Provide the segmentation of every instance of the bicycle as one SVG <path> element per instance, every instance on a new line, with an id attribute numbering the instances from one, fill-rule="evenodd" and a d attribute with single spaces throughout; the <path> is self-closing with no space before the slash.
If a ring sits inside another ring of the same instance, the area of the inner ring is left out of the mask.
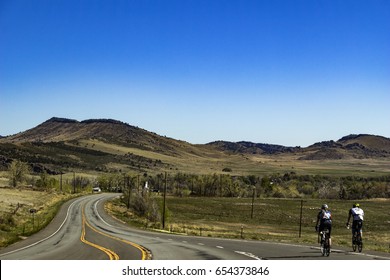
<path id="1" fill-rule="evenodd" d="M 352 248 L 355 253 L 357 249 L 359 251 L 357 252 L 362 252 L 363 246 L 363 244 L 361 232 L 361 226 L 358 222 L 355 227 L 354 232 L 352 238 Z M 349 229 L 349 225 L 347 228 Z"/>
<path id="2" fill-rule="evenodd" d="M 319 232 L 319 234 L 321 237 L 321 250 L 322 256 L 327 256 L 327 258 L 330 254 L 330 250 L 329 233 L 329 229 L 324 229 L 323 231 Z"/>

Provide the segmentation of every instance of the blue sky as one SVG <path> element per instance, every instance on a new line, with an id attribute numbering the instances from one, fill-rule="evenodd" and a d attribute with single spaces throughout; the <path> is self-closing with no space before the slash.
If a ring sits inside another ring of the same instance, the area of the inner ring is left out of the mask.
<path id="1" fill-rule="evenodd" d="M 246 141 L 304 147 L 322 140 L 335 140 L 352 133 L 367 133 L 390 137 L 390 1 L 345 0 L 245 1 L 201 1 L 173 1 L 131 0 L 127 1 L 33 0 L 0 0 L 0 135 L 10 135 L 33 127 L 54 116 L 81 120 L 93 118 L 113 118 L 170 137 L 198 144 L 217 140 Z"/>

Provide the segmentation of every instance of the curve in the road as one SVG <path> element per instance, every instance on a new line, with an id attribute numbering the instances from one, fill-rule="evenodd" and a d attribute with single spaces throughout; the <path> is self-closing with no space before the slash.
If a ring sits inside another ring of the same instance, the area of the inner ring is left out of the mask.
<path id="1" fill-rule="evenodd" d="M 99 230 L 91 225 L 86 219 L 85 217 L 84 208 L 83 209 L 83 214 L 82 212 L 83 218 L 83 223 L 84 223 L 91 229 L 95 232 L 101 235 L 111 239 L 119 241 L 134 247 L 141 251 L 141 260 L 145 260 L 149 258 L 149 255 L 147 249 L 136 243 L 111 235 Z M 106 248 L 99 245 L 97 245 L 100 249 L 101 250 L 102 250 L 112 259 L 118 260 L 119 256 L 114 252 Z M 100 216 L 99 214 L 100 219 L 104 222 L 105 222 Z M 85 234 L 85 229 L 84 231 L 84 236 Z M 83 242 L 85 242 L 85 238 Z M 98 200 L 96 203 L 99 202 Z M 96 213 L 98 213 L 97 210 Z"/>
<path id="2" fill-rule="evenodd" d="M 63 221 L 60 225 L 58 229 L 50 235 L 33 243 L 17 249 L 7 252 L 0 254 L 0 257 L 15 253 L 19 252 L 20 251 L 25 250 L 32 247 L 37 245 L 53 237 L 54 236 L 61 230 L 68 219 L 70 212 L 70 211 L 72 207 L 77 201 L 75 201 L 69 206 L 68 206 L 66 215 Z"/>
<path id="3" fill-rule="evenodd" d="M 96 196 L 89 196 L 75 199 L 65 204 L 55 218 L 47 228 L 28 238 L 1 250 L 0 251 L 0 259 L 103 259 L 107 258 L 111 260 L 126 259 L 137 259 L 145 260 L 151 258 L 151 255 L 147 249 L 140 245 L 132 241 L 115 236 L 104 230 L 98 225 L 97 220 L 103 221 L 97 211 L 86 213 L 87 205 L 92 206 L 95 202 L 101 200 Z M 96 220 L 96 214 L 98 215 Z"/>
<path id="4" fill-rule="evenodd" d="M 85 211 L 83 206 L 82 213 L 82 231 L 80 239 L 82 242 L 90 246 L 102 251 L 107 254 L 110 260 L 119 260 L 119 256 L 113 251 L 109 249 L 99 245 L 91 242 L 85 239 L 86 231 L 85 227 L 87 226 L 91 229 L 98 233 L 100 233 L 89 224 L 86 220 L 84 211 Z"/>

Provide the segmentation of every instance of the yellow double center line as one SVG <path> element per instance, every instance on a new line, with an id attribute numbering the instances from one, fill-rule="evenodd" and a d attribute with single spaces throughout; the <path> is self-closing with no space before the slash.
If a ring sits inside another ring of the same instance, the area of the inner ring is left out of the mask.
<path id="1" fill-rule="evenodd" d="M 142 260 L 146 260 L 149 256 L 147 250 L 141 246 L 135 243 L 128 241 L 124 239 L 120 238 L 110 235 L 98 230 L 89 224 L 85 217 L 84 206 L 82 209 L 82 233 L 80 239 L 82 242 L 86 244 L 96 248 L 102 251 L 108 255 L 110 260 L 119 260 L 119 256 L 113 251 L 109 249 L 91 242 L 87 241 L 85 238 L 86 231 L 85 230 L 86 226 L 87 226 L 95 232 L 112 239 L 115 240 L 120 241 L 127 244 L 132 246 L 140 250 L 142 254 Z"/>
<path id="2" fill-rule="evenodd" d="M 114 252 L 109 249 L 91 242 L 90 242 L 84 238 L 86 233 L 85 229 L 86 225 L 90 228 L 94 230 L 91 226 L 86 220 L 84 210 L 84 206 L 82 209 L 82 233 L 80 239 L 82 242 L 93 247 L 98 249 L 102 251 L 108 255 L 110 260 L 119 260 L 119 256 Z"/>

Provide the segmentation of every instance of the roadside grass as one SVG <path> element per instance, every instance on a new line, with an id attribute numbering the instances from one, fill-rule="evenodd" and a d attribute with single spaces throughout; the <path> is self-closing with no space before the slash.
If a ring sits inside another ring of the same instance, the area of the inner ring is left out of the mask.
<path id="1" fill-rule="evenodd" d="M 351 231 L 346 228 L 348 212 L 352 205 L 353 201 L 307 199 L 302 201 L 302 222 L 300 230 L 301 199 L 255 199 L 253 206 L 253 218 L 251 218 L 252 212 L 252 200 L 248 198 L 232 198 L 172 197 L 168 196 L 166 202 L 169 215 L 166 219 L 164 231 L 179 234 L 237 239 L 260 240 L 315 245 L 319 242 L 314 228 L 318 211 L 323 203 L 328 203 L 333 217 L 332 244 L 336 247 L 351 247 Z M 390 253 L 390 200 L 386 199 L 359 201 L 365 212 L 365 219 L 363 232 L 364 250 L 375 250 Z M 161 230 L 161 223 L 149 223 L 145 218 L 139 217 L 130 212 L 118 199 L 107 203 L 106 207 L 109 212 L 117 218 L 133 226 L 157 230 Z M 153 196 L 158 202 L 162 206 L 162 196 Z"/>
<path id="2" fill-rule="evenodd" d="M 21 239 L 23 239 L 39 231 L 49 224 L 56 214 L 63 203 L 77 195 L 67 193 L 34 191 L 25 189 L 18 189 L 0 188 L 0 247 L 5 247 Z M 36 213 L 32 214 L 29 210 L 35 209 Z"/>

